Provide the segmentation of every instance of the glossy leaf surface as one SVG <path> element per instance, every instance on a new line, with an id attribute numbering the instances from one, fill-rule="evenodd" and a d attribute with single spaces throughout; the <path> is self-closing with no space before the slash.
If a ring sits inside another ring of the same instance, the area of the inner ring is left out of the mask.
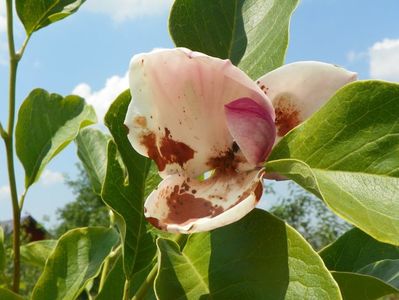
<path id="1" fill-rule="evenodd" d="M 334 212 L 380 241 L 399 245 L 399 118 L 399 85 L 391 83 L 375 81 L 365 81 L 351 84 L 340 90 L 323 108 L 304 123 L 289 133 L 275 148 L 266 167 L 269 172 L 277 172 L 295 181 L 324 200 Z"/>
<path id="2" fill-rule="evenodd" d="M 160 253 L 160 269 L 155 284 L 157 296 L 161 299 L 204 299 L 208 298 L 217 299 L 341 299 L 339 290 L 335 282 L 317 254 L 303 238 L 293 229 L 280 220 L 263 211 L 256 209 L 241 220 L 228 226 L 220 228 L 210 232 L 191 235 L 182 252 L 174 241 L 159 239 L 157 243 Z"/>
<path id="3" fill-rule="evenodd" d="M 80 129 L 96 122 L 96 116 L 94 110 L 91 106 L 86 105 L 83 98 L 76 96 L 71 96 L 63 97 L 57 94 L 50 94 L 46 91 L 42 89 L 34 89 L 28 96 L 20 107 L 16 129 L 16 152 L 25 170 L 25 186 L 27 187 L 37 181 L 41 173 L 50 160 L 61 151 L 77 136 Z"/>

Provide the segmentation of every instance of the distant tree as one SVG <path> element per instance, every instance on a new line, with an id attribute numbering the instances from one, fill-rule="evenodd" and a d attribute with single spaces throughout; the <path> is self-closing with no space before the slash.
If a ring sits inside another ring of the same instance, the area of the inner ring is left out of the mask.
<path id="1" fill-rule="evenodd" d="M 319 199 L 293 183 L 289 183 L 289 196 L 280 197 L 277 202 L 270 210 L 273 214 L 284 220 L 302 234 L 303 237 L 317 250 L 318 250 L 335 240 L 339 236 L 351 228 L 351 225 L 341 219 L 329 210 L 325 204 Z"/>
<path id="2" fill-rule="evenodd" d="M 94 226 L 109 226 L 109 211 L 102 201 L 101 197 L 99 195 L 95 194 L 91 186 L 87 173 L 80 163 L 76 165 L 79 171 L 79 175 L 75 180 L 68 178 L 66 180 L 66 184 L 72 189 L 73 193 L 76 197 L 73 201 L 65 205 L 66 206 L 57 210 L 57 219 L 61 222 L 54 230 L 56 236 L 60 236 L 67 231 L 77 227 Z"/>

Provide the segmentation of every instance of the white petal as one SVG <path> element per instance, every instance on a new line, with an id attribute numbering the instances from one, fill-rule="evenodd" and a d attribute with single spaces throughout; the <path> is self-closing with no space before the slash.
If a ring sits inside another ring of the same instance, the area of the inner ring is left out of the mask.
<path id="1" fill-rule="evenodd" d="M 163 177 L 169 174 L 184 173 L 193 177 L 218 167 L 212 163 L 226 157 L 232 153 L 233 139 L 227 127 L 224 112 L 224 105 L 236 99 L 246 97 L 252 99 L 267 110 L 274 121 L 274 110 L 271 103 L 257 85 L 244 73 L 236 67 L 228 60 L 223 60 L 181 48 L 167 50 L 159 50 L 146 54 L 141 54 L 133 57 L 130 66 L 130 86 L 133 99 L 129 107 L 125 122 L 129 130 L 128 137 L 133 146 L 138 152 L 155 160 Z M 243 160 L 239 157 L 236 161 Z"/>
<path id="2" fill-rule="evenodd" d="M 159 228 L 171 232 L 189 233 L 206 231 L 232 223 L 240 219 L 248 213 L 256 206 L 262 195 L 263 188 L 261 179 L 263 175 L 263 170 L 254 170 L 249 172 L 216 174 L 209 178 L 203 181 L 187 178 L 177 175 L 171 175 L 164 179 L 156 190 L 151 193 L 145 203 L 145 215 L 150 223 Z"/>
<path id="3" fill-rule="evenodd" d="M 285 65 L 259 78 L 257 82 L 258 84 L 271 100 L 276 112 L 276 118 L 277 136 L 278 140 L 296 126 L 308 118 L 326 102 L 327 102 L 336 91 L 343 86 L 357 79 L 357 74 L 327 63 L 309 61 L 307 62 L 298 62 Z"/>

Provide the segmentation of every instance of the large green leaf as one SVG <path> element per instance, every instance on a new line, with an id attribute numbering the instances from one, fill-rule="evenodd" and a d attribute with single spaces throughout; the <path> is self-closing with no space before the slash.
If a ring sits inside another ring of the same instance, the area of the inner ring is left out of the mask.
<path id="1" fill-rule="evenodd" d="M 56 240 L 40 240 L 42 241 L 37 241 L 26 244 L 21 246 L 20 250 L 20 254 L 22 259 L 24 263 L 36 266 L 42 268 L 44 267 L 47 260 L 53 250 L 55 249 L 57 242 Z"/>
<path id="2" fill-rule="evenodd" d="M 360 274 L 344 272 L 332 272 L 333 277 L 339 285 L 342 295 L 344 300 L 374 300 L 384 296 L 392 294 L 397 292 L 394 288 L 375 278 L 368 276 Z"/>
<path id="3" fill-rule="evenodd" d="M 16 0 L 16 9 L 19 17 L 23 24 L 28 35 L 40 29 L 64 18 L 72 14 L 78 10 L 81 5 L 86 1 L 84 0 Z"/>
<path id="4" fill-rule="evenodd" d="M 118 234 L 114 229 L 98 227 L 81 228 L 70 231 L 61 237 L 54 251 L 48 259 L 43 272 L 38 281 L 32 293 L 32 300 L 69 300 L 76 299 L 87 283 L 99 273 L 102 264 L 104 260 L 109 254 L 118 241 Z"/>
<path id="5" fill-rule="evenodd" d="M 83 164 L 86 171 L 90 179 L 91 184 L 96 194 L 101 194 L 101 189 L 106 175 L 107 147 L 110 137 L 101 131 L 97 129 L 91 128 L 86 128 L 81 130 L 75 141 L 76 141 L 77 147 L 78 155 Z"/>
<path id="6" fill-rule="evenodd" d="M 2 273 L 5 267 L 5 262 L 6 256 L 4 244 L 4 232 L 2 227 L 0 225 L 0 274 Z"/>
<path id="7" fill-rule="evenodd" d="M 399 107 L 399 85 L 391 83 L 375 81 L 365 81 L 351 84 L 340 90 L 318 113 L 291 132 L 276 146 L 266 166 L 268 171 L 280 173 L 294 180 L 324 200 L 334 212 L 380 241 L 399 245 Z"/>
<path id="8" fill-rule="evenodd" d="M 49 161 L 69 144 L 77 135 L 80 129 L 96 122 L 96 118 L 95 113 L 92 107 L 85 104 L 84 99 L 77 96 L 68 96 L 64 98 L 57 94 L 50 94 L 44 90 L 40 89 L 35 89 L 29 95 L 20 107 L 16 129 L 16 152 L 25 169 L 25 186 L 27 187 L 34 183 L 39 177 L 42 171 Z"/>
<path id="9" fill-rule="evenodd" d="M 277 218 L 263 211 L 256 209 L 240 221 L 225 227 L 220 228 L 210 232 L 191 235 L 182 252 L 175 242 L 160 238 L 157 242 L 160 254 L 159 258 L 160 262 L 159 272 L 155 284 L 157 296 L 161 299 L 271 299 L 341 299 L 340 292 L 337 285 L 317 254 L 305 240 L 293 229 Z"/>
<path id="10" fill-rule="evenodd" d="M 188 48 L 221 58 L 228 58 L 255 79 L 283 64 L 288 43 L 289 20 L 299 0 L 176 0 L 171 11 L 169 23 L 170 32 L 174 41 L 177 46 Z"/>
<path id="11" fill-rule="evenodd" d="M 3 288 L 0 287 L 0 299 L 3 300 L 22 300 L 25 298 L 23 298 L 19 295 L 7 289 Z"/>
<path id="12" fill-rule="evenodd" d="M 339 284 L 345 298 L 350 299 L 373 299 L 399 291 L 399 247 L 377 241 L 370 236 L 358 229 L 354 228 L 343 235 L 333 243 L 320 251 L 320 255 L 323 259 L 328 269 L 340 272 L 334 272 L 334 276 Z"/>
<path id="13" fill-rule="evenodd" d="M 108 160 L 106 176 L 102 192 L 102 199 L 110 206 L 117 216 L 118 225 L 122 235 L 124 268 L 127 278 L 131 279 L 136 272 L 148 266 L 151 262 L 156 252 L 156 248 L 151 235 L 146 228 L 146 222 L 144 216 L 144 201 L 147 182 L 147 177 L 153 183 L 154 179 L 153 176 L 148 176 L 151 165 L 151 160 L 137 153 L 132 147 L 127 137 L 126 129 L 123 123 L 131 97 L 129 91 L 123 93 L 114 101 L 105 117 L 105 123 L 109 129 L 114 139 L 115 143 L 111 141 L 108 147 Z M 119 152 L 126 167 L 128 174 L 128 180 L 117 156 L 117 151 Z"/>

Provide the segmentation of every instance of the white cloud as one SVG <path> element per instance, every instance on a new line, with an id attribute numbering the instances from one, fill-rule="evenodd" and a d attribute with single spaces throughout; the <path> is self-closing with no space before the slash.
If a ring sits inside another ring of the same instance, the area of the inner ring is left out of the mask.
<path id="1" fill-rule="evenodd" d="M 91 104 L 95 108 L 99 122 L 102 123 L 105 115 L 108 109 L 111 104 L 119 94 L 128 88 L 128 72 L 122 77 L 115 75 L 107 79 L 104 87 L 97 91 L 92 91 L 92 88 L 88 84 L 84 83 L 79 84 L 73 89 L 72 94 L 78 95 L 86 99 L 87 103 Z"/>
<path id="2" fill-rule="evenodd" d="M 168 10 L 173 2 L 173 0 L 93 0 L 87 2 L 84 7 L 88 10 L 92 12 L 100 13 L 109 15 L 116 21 L 120 22 L 125 20 L 143 16 L 156 15 L 164 12 Z"/>
<path id="3" fill-rule="evenodd" d="M 369 53 L 367 52 L 363 52 L 349 51 L 346 57 L 348 62 L 351 63 L 355 63 L 355 62 L 367 60 L 369 57 Z"/>
<path id="4" fill-rule="evenodd" d="M 369 51 L 370 59 L 370 76 L 373 78 L 391 81 L 399 81 L 399 39 L 385 39 L 381 41 L 376 43 L 371 47 Z"/>
<path id="5" fill-rule="evenodd" d="M 8 200 L 10 197 L 10 191 L 9 186 L 0 186 L 0 201 L 4 200 Z"/>
<path id="6" fill-rule="evenodd" d="M 40 179 L 40 183 L 45 186 L 48 186 L 53 185 L 58 183 L 62 183 L 64 181 L 64 177 L 62 173 L 49 170 L 50 169 L 45 169 L 41 175 Z"/>

